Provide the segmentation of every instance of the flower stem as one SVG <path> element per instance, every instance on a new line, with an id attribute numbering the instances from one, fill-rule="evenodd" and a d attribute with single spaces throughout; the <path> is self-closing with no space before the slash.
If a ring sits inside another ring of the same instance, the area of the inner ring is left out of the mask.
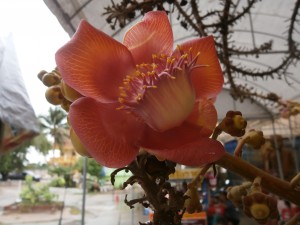
<path id="1" fill-rule="evenodd" d="M 252 165 L 238 157 L 233 156 L 229 153 L 225 153 L 223 157 L 215 163 L 220 166 L 225 168 L 243 177 L 248 180 L 253 181 L 256 177 L 260 176 L 262 180 L 261 182 L 261 186 L 272 193 L 282 197 L 300 206 L 300 191 L 292 188 L 289 182 L 280 179 L 267 173 L 264 171 Z"/>
<path id="2" fill-rule="evenodd" d="M 193 181 L 192 179 L 191 184 L 196 185 L 194 186 L 198 186 L 201 181 L 202 183 L 202 180 L 208 170 L 212 165 L 213 164 L 207 164 L 202 168 L 201 169 L 195 178 L 193 178 Z"/>

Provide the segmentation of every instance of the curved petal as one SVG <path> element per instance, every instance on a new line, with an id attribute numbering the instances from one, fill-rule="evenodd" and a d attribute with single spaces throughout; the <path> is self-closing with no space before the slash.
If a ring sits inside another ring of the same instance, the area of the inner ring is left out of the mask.
<path id="1" fill-rule="evenodd" d="M 215 48 L 214 40 L 212 36 L 208 36 L 208 37 L 196 39 L 180 44 L 180 49 L 184 50 L 185 52 L 189 52 L 191 48 L 191 52 L 194 57 L 200 52 L 196 65 L 206 65 L 201 67 L 193 69 L 191 76 L 192 83 L 195 89 L 197 98 L 214 98 L 221 91 L 224 81 L 223 75 Z M 179 54 L 178 47 L 173 54 Z"/>
<path id="2" fill-rule="evenodd" d="M 84 97 L 77 100 L 70 106 L 69 116 L 70 122 L 75 132 L 80 139 L 82 143 L 87 149 L 88 153 L 99 163 L 102 165 L 115 168 L 124 166 L 130 163 L 135 157 L 138 151 L 138 147 L 135 146 L 135 142 L 139 138 L 140 134 L 143 129 L 143 124 L 137 121 L 132 115 L 120 110 L 115 110 L 119 105 L 112 103 L 101 103 L 91 98 Z"/>
<path id="3" fill-rule="evenodd" d="M 135 60 L 136 64 L 147 63 L 152 63 L 152 54 L 162 54 L 171 55 L 173 48 L 173 36 L 172 29 L 170 24 L 166 13 L 162 11 L 153 11 L 145 14 L 143 20 L 132 27 L 125 35 L 123 43 L 131 52 Z"/>
<path id="4" fill-rule="evenodd" d="M 69 42 L 57 51 L 55 57 L 57 65 L 64 81 L 71 87 L 83 95 L 94 98 L 103 102 L 111 102 L 117 100 L 119 93 L 118 87 L 123 83 L 123 78 L 131 72 L 135 66 L 131 54 L 127 48 L 104 33 L 96 29 L 83 20 L 80 24 L 77 31 Z"/>
<path id="5" fill-rule="evenodd" d="M 207 138 L 202 138 L 195 142 L 177 148 L 165 150 L 147 150 L 148 152 L 157 156 L 158 158 L 165 159 L 181 164 L 189 166 L 201 166 L 205 164 L 214 162 L 221 158 L 225 153 L 223 145 L 219 142 L 215 140 Z"/>
<path id="6" fill-rule="evenodd" d="M 154 130 L 147 126 L 144 131 L 143 135 L 139 143 L 140 146 L 149 149 L 172 149 L 194 142 L 203 136 L 208 138 L 210 134 L 208 135 L 207 131 L 202 129 L 202 127 L 196 126 L 188 122 L 184 122 L 181 126 L 168 130 L 164 132 L 158 132 Z"/>
<path id="7" fill-rule="evenodd" d="M 192 112 L 189 116 L 187 120 L 188 122 L 198 126 L 203 127 L 202 133 L 206 132 L 207 136 L 210 136 L 215 128 L 217 123 L 217 112 L 211 100 L 198 100 L 196 103 Z"/>

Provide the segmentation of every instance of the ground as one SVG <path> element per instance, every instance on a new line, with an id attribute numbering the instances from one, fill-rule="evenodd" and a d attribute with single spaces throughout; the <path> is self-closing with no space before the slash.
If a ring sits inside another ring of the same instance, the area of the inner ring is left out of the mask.
<path id="1" fill-rule="evenodd" d="M 59 195 L 59 201 L 65 201 L 62 217 L 60 210 L 31 213 L 8 213 L 4 211 L 4 207 L 14 203 L 18 198 L 22 183 L 19 181 L 11 181 L 9 182 L 0 182 L 0 224 L 2 225 L 6 224 L 21 225 L 27 224 L 50 225 L 57 225 L 60 219 L 62 225 L 77 225 L 81 224 L 82 214 L 81 215 L 82 201 L 82 190 L 78 188 L 51 188 L 51 190 Z M 127 193 L 129 199 L 132 196 L 139 195 L 138 190 L 134 190 L 130 189 L 125 191 L 112 191 L 101 193 L 90 193 L 86 195 L 86 208 L 84 217 L 85 225 L 98 225 L 101 220 L 101 224 L 112 225 L 118 224 L 123 225 L 136 224 L 140 221 L 144 222 L 148 220 L 148 216 L 144 215 L 142 207 L 137 207 L 131 211 L 122 201 Z"/>

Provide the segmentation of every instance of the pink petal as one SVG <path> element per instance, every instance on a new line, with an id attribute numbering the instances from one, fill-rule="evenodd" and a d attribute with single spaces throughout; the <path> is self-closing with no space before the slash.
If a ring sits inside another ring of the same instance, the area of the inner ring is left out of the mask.
<path id="1" fill-rule="evenodd" d="M 87 149 L 88 153 L 101 165 L 115 168 L 124 166 L 130 163 L 135 157 L 139 149 L 135 144 L 135 143 L 143 129 L 143 124 L 137 121 L 132 115 L 120 110 L 115 110 L 119 105 L 112 103 L 101 103 L 91 98 L 84 97 L 77 100 L 71 105 L 69 113 L 70 122 L 75 132 L 80 139 L 82 143 Z"/>
<path id="2" fill-rule="evenodd" d="M 146 127 L 144 131 L 143 135 L 139 143 L 140 146 L 145 148 L 148 149 L 172 149 L 194 142 L 200 138 L 203 137 L 209 137 L 210 134 L 208 135 L 206 130 L 204 130 L 200 127 L 187 122 L 184 122 L 181 126 L 168 130 L 164 132 L 159 132 L 155 131 L 149 127 Z"/>
<path id="3" fill-rule="evenodd" d="M 104 33 L 94 28 L 87 22 L 83 20 L 80 24 L 77 31 L 69 42 L 57 51 L 56 56 L 56 62 L 64 81 L 71 87 L 83 95 L 97 99 L 103 102 L 111 102 L 117 100 L 119 93 L 118 87 L 123 83 L 123 78 L 131 72 L 135 66 L 131 54 L 127 48 Z"/>
<path id="4" fill-rule="evenodd" d="M 210 136 L 215 128 L 217 123 L 217 112 L 211 100 L 198 100 L 196 103 L 192 112 L 189 116 L 187 120 L 189 122 L 193 124 L 198 126 L 203 127 L 202 133 L 206 132 L 208 137 L 209 136 Z"/>
<path id="5" fill-rule="evenodd" d="M 153 11 L 145 14 L 143 20 L 135 25 L 125 34 L 124 41 L 124 45 L 128 47 L 132 54 L 137 64 L 146 63 L 152 63 L 152 54 L 162 54 L 169 55 L 172 53 L 173 45 L 173 35 L 171 27 L 166 13 L 162 11 Z"/>
<path id="6" fill-rule="evenodd" d="M 181 164 L 189 166 L 201 166 L 205 164 L 214 162 L 221 158 L 225 153 L 223 145 L 219 142 L 215 140 L 207 138 L 199 138 L 199 140 L 177 148 L 165 150 L 147 150 L 148 152 L 157 156 L 158 158 L 165 159 Z"/>
<path id="7" fill-rule="evenodd" d="M 184 43 L 180 44 L 180 48 L 187 52 L 191 49 L 192 54 L 195 58 L 198 52 L 200 53 L 196 65 L 206 65 L 205 67 L 201 67 L 193 70 L 191 76 L 192 82 L 196 92 L 197 98 L 212 98 L 216 97 L 222 89 L 224 81 L 223 75 L 215 48 L 214 40 L 212 36 L 207 36 L 209 37 L 195 39 Z M 177 48 L 173 54 L 178 54 L 178 50 Z"/>

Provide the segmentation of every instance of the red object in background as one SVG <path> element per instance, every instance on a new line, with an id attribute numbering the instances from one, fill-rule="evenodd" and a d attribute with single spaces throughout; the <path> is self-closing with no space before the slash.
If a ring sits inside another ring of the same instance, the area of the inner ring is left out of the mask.
<path id="1" fill-rule="evenodd" d="M 216 204 L 211 204 L 207 210 L 207 211 L 208 216 L 213 216 L 217 214 L 223 217 L 224 216 L 225 208 L 223 204 L 218 203 Z"/>
<path id="2" fill-rule="evenodd" d="M 288 208 L 283 208 L 281 211 L 281 219 L 284 221 L 288 221 L 290 219 L 297 213 L 296 208 L 290 207 L 291 208 L 286 207 Z"/>
<path id="3" fill-rule="evenodd" d="M 210 172 L 209 173 L 208 172 L 206 176 L 208 179 L 210 188 L 211 187 L 216 187 L 217 183 L 217 178 L 214 174 L 214 172 Z"/>

